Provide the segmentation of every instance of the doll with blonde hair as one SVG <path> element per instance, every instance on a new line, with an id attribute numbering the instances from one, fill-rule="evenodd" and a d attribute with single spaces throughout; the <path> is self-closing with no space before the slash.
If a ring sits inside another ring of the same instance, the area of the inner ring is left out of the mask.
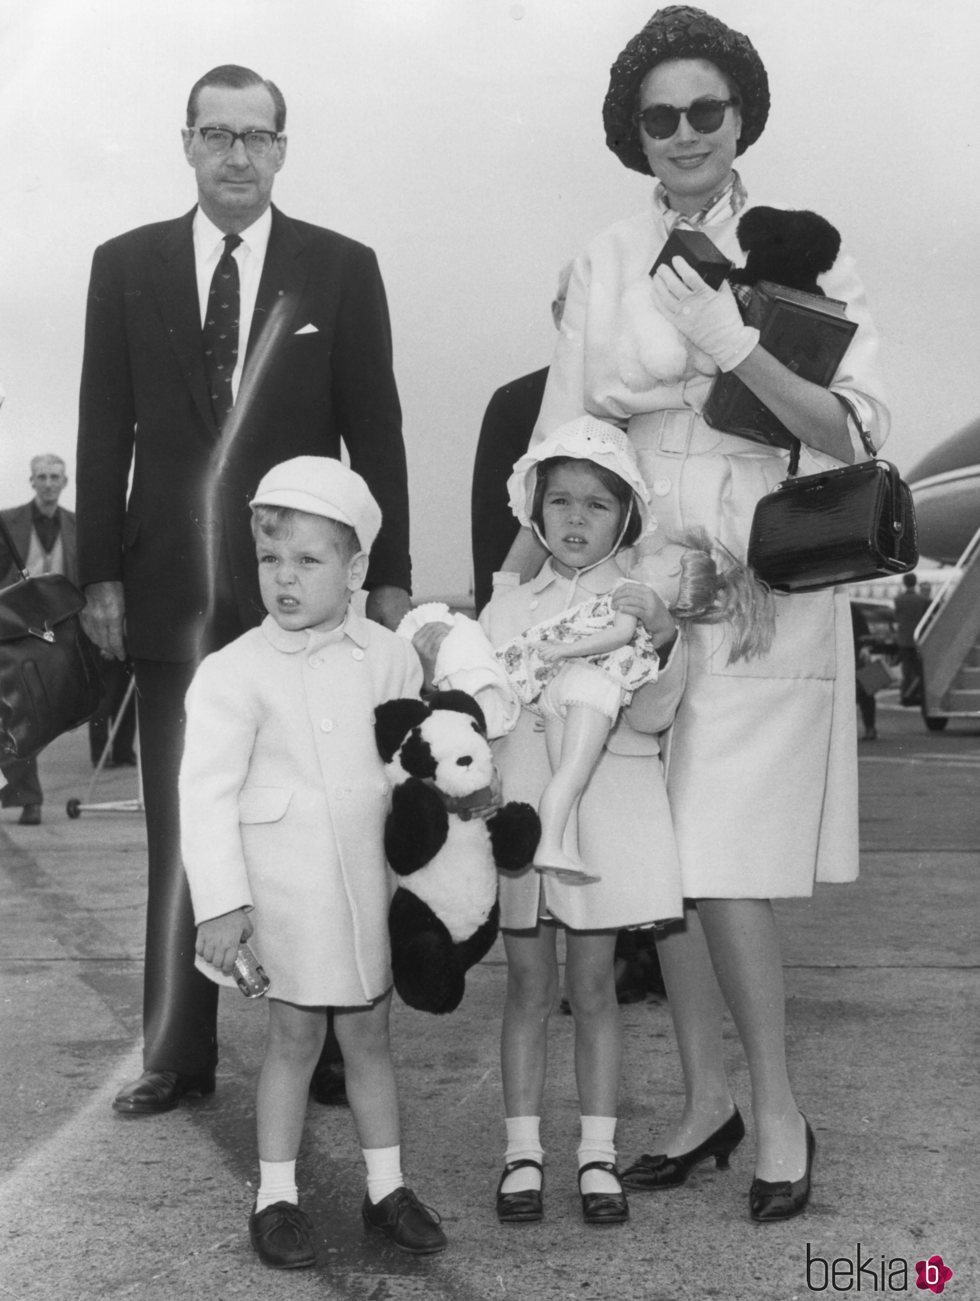
<path id="1" fill-rule="evenodd" d="M 539 803 L 542 833 L 534 864 L 537 871 L 558 874 L 570 881 L 591 879 L 578 854 L 576 816 L 579 801 L 610 731 L 637 688 L 655 680 L 664 651 L 656 652 L 650 632 L 636 616 L 614 607 L 612 596 L 628 578 L 649 585 L 659 606 L 660 622 L 673 623 L 672 637 L 684 622 L 729 623 L 733 629 L 729 662 L 763 653 L 771 640 L 773 621 L 770 596 L 748 569 L 726 553 L 717 561 L 708 534 L 700 529 L 657 546 L 647 508 L 650 499 L 627 437 L 615 427 L 588 416 L 565 426 L 518 461 L 509 484 L 512 508 L 520 521 L 529 525 L 551 554 L 556 570 L 573 580 L 567 609 L 520 634 L 495 651 L 521 704 L 542 716 L 552 774 Z M 623 553 L 635 545 L 642 558 L 630 569 Z"/>

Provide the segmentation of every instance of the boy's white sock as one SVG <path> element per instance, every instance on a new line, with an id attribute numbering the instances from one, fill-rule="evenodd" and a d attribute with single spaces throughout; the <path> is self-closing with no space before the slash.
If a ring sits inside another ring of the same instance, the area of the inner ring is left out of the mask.
<path id="1" fill-rule="evenodd" d="M 367 1171 L 367 1188 L 368 1196 L 372 1204 L 377 1204 L 392 1192 L 404 1185 L 400 1162 L 400 1144 L 386 1148 L 372 1149 L 362 1149 Z"/>
<path id="2" fill-rule="evenodd" d="M 298 1205 L 298 1193 L 295 1177 L 295 1160 L 283 1162 L 267 1162 L 260 1160 L 260 1185 L 256 1200 L 256 1211 L 260 1211 L 277 1201 L 284 1201 Z"/>
<path id="3" fill-rule="evenodd" d="M 530 1159 L 543 1164 L 544 1154 L 539 1135 L 541 1117 L 535 1116 L 505 1117 L 507 1144 L 504 1157 L 505 1165 L 520 1159 Z M 501 1193 L 510 1193 L 528 1190 L 540 1190 L 542 1186 L 542 1174 L 532 1167 L 523 1167 L 506 1177 L 501 1186 Z"/>
<path id="4" fill-rule="evenodd" d="M 616 1156 L 614 1139 L 617 1117 L 591 1116 L 581 1115 L 581 1140 L 577 1155 L 579 1169 L 592 1161 L 601 1161 L 615 1164 Z M 621 1186 L 613 1175 L 601 1170 L 590 1170 L 581 1178 L 580 1185 L 582 1193 L 617 1193 L 621 1191 Z"/>

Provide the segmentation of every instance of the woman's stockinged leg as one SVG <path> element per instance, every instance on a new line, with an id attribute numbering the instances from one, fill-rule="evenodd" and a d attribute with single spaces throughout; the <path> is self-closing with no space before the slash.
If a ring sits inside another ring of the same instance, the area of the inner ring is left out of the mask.
<path id="1" fill-rule="evenodd" d="M 555 927 L 539 923 L 534 931 L 504 932 L 504 943 L 507 959 L 507 987 L 501 1033 L 501 1059 L 505 1114 L 509 1140 L 504 1162 L 523 1158 L 541 1161 L 543 1157 L 538 1131 L 546 1073 L 548 1022 L 558 997 L 558 974 Z M 541 1186 L 541 1175 L 531 1167 L 524 1166 L 507 1177 L 500 1188 L 504 1194 Z"/>
<path id="2" fill-rule="evenodd" d="M 806 1164 L 805 1126 L 795 1101 L 788 1076 L 785 1041 L 785 1001 L 782 962 L 775 919 L 770 901 L 758 899 L 716 899 L 699 901 L 699 911 L 718 980 L 742 1042 L 750 1077 L 757 1146 L 756 1176 L 767 1181 L 796 1180 L 803 1175 Z"/>
<path id="3" fill-rule="evenodd" d="M 683 1111 L 673 1129 L 667 1131 L 661 1150 L 668 1155 L 677 1156 L 698 1146 L 733 1114 L 734 1106 L 726 1074 L 722 1035 L 722 1026 L 725 1006 L 697 909 L 688 906 L 684 923 L 657 935 L 656 946 L 669 1003 L 685 1086 L 685 1103 Z"/>
<path id="4" fill-rule="evenodd" d="M 268 1043 L 257 1086 L 257 1125 L 259 1158 L 266 1162 L 294 1161 L 299 1150 L 307 1107 L 309 1084 L 324 1041 L 326 1030 L 326 1009 L 301 1007 L 270 998 Z"/>

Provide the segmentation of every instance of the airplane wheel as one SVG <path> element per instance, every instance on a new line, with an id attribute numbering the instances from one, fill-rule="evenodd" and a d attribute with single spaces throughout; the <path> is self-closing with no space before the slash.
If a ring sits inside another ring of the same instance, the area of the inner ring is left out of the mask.
<path id="1" fill-rule="evenodd" d="M 67 816 L 71 819 L 76 819 L 80 816 L 81 808 L 80 800 L 73 798 L 68 800 L 66 807 Z"/>

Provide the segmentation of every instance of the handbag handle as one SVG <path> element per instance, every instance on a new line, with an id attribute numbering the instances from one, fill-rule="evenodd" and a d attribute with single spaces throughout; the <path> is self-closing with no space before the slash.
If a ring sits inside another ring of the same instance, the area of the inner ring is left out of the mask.
<path id="1" fill-rule="evenodd" d="M 11 534 L 1 512 L 0 515 L 0 533 L 7 548 L 11 559 L 23 579 L 28 580 L 31 576 Z"/>
<path id="2" fill-rule="evenodd" d="M 871 440 L 870 435 L 854 405 L 839 393 L 834 394 L 845 408 L 858 430 L 862 445 L 871 460 L 877 459 L 878 453 Z M 802 445 L 801 439 L 795 438 L 791 447 L 787 474 L 791 477 L 797 476 Z"/>

